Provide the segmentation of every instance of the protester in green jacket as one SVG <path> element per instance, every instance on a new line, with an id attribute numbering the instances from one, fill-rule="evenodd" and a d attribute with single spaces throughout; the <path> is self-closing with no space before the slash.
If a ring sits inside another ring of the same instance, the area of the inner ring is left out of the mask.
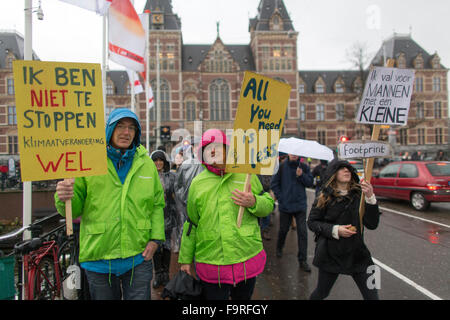
<path id="1" fill-rule="evenodd" d="M 95 299 L 136 299 L 150 299 L 150 282 L 152 278 L 152 257 L 158 246 L 157 240 L 165 240 L 164 223 L 164 193 L 155 164 L 149 157 L 147 151 L 140 143 L 141 128 L 137 116 L 128 109 L 120 108 L 111 112 L 106 125 L 107 159 L 108 172 L 106 175 L 77 178 L 71 183 L 62 181 L 58 183 L 55 195 L 55 204 L 58 211 L 65 216 L 65 201 L 71 199 L 73 218 L 81 217 L 80 236 L 80 249 L 79 260 L 87 275 L 91 297 Z"/>
<path id="2" fill-rule="evenodd" d="M 266 216 L 272 212 L 274 204 L 272 197 L 264 191 L 260 182 L 256 175 L 252 175 L 250 189 L 243 191 L 246 174 L 225 173 L 225 146 L 228 142 L 226 137 L 220 130 L 212 129 L 205 132 L 202 138 L 199 158 L 207 169 L 194 178 L 189 189 L 187 211 L 189 219 L 184 225 L 179 258 L 182 270 L 192 275 L 191 264 L 195 257 L 196 267 L 196 273 L 203 283 L 203 294 L 205 299 L 239 299 L 250 299 L 254 288 L 256 276 L 263 271 L 266 259 L 257 218 Z M 237 228 L 237 218 L 240 205 L 245 207 L 241 228 Z"/>

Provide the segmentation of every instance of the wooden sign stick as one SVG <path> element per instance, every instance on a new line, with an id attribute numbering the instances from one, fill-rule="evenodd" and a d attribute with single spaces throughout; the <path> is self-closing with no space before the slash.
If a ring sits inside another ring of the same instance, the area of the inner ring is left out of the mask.
<path id="1" fill-rule="evenodd" d="M 73 234 L 73 230 L 72 213 L 71 199 L 65 201 L 65 208 L 66 216 L 65 214 L 66 222 L 66 232 L 67 236 L 71 236 Z M 71 182 L 72 179 L 64 179 L 65 182 Z"/>
<path id="2" fill-rule="evenodd" d="M 366 165 L 364 169 L 364 179 L 370 183 L 370 182 L 372 175 L 373 170 L 374 158 L 368 158 L 366 162 Z M 365 211 L 365 197 L 364 193 L 362 193 L 360 202 L 359 211 L 361 234 L 363 233 L 363 218 Z M 380 131 L 381 127 L 381 125 L 374 125 L 373 128 L 371 139 L 373 141 L 377 141 L 379 138 Z M 395 60 L 391 59 L 388 59 L 386 63 L 386 67 L 390 67 L 390 68 L 394 67 Z"/>
<path id="3" fill-rule="evenodd" d="M 246 207 L 240 206 L 237 221 L 237 227 L 240 228 L 241 226 L 243 216 L 245 208 Z M 244 188 L 244 192 L 246 192 L 251 181 L 251 174 L 246 174 L 246 176 Z"/>

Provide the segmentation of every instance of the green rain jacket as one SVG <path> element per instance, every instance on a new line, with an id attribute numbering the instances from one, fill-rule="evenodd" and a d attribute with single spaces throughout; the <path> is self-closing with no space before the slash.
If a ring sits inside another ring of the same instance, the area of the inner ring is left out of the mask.
<path id="1" fill-rule="evenodd" d="M 72 200 L 72 212 L 73 218 L 82 217 L 80 233 L 80 253 L 79 262 L 115 259 L 131 257 L 143 252 L 149 240 L 165 240 L 164 225 L 164 192 L 161 185 L 156 167 L 147 154 L 147 150 L 143 146 L 139 146 L 136 150 L 132 165 L 123 185 L 112 162 L 108 157 L 108 171 L 107 175 L 76 178 L 74 186 L 74 196 Z M 55 204 L 59 213 L 65 216 L 65 203 L 60 201 L 55 192 Z"/>
<path id="2" fill-rule="evenodd" d="M 264 192 L 261 184 L 256 175 L 251 175 L 251 182 L 252 192 L 255 196 L 256 200 L 254 207 L 245 209 L 242 221 L 241 228 L 236 227 L 239 208 L 231 198 L 233 189 L 243 190 L 246 175 L 238 173 L 227 173 L 222 177 L 206 170 L 194 178 L 190 187 L 188 198 L 187 211 L 191 224 L 187 220 L 184 225 L 179 258 L 179 264 L 190 264 L 195 256 L 195 262 L 206 263 L 216 265 L 228 265 L 245 261 L 257 255 L 263 248 L 260 231 L 257 218 L 266 216 L 271 213 L 274 207 L 274 201 L 268 193 Z"/>

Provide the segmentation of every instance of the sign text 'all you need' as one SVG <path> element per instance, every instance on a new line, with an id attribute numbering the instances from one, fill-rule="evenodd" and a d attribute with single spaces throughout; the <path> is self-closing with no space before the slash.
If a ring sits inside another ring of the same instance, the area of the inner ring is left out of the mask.
<path id="1" fill-rule="evenodd" d="M 259 174 L 272 175 L 278 154 L 278 146 L 281 133 L 284 123 L 285 116 L 289 101 L 291 86 L 280 81 L 254 73 L 246 71 L 244 76 L 230 144 L 227 156 L 227 172 L 235 172 L 251 174 Z"/>

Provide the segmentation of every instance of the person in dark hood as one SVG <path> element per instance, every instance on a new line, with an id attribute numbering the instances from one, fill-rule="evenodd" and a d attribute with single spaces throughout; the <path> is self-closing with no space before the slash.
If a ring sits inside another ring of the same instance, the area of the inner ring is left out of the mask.
<path id="1" fill-rule="evenodd" d="M 80 234 L 80 247 L 79 260 L 82 268 L 86 270 L 91 298 L 97 300 L 141 299 L 150 300 L 150 284 L 153 274 L 153 265 L 151 260 L 158 246 L 158 242 L 165 239 L 164 228 L 164 193 L 155 164 L 148 156 L 148 152 L 140 143 L 141 128 L 136 114 L 126 108 L 117 108 L 110 113 L 106 126 L 107 175 L 76 178 L 73 182 L 62 181 L 57 184 L 55 196 L 55 205 L 59 213 L 65 216 L 65 200 L 72 200 L 72 213 L 74 219 L 81 217 Z"/>
<path id="2" fill-rule="evenodd" d="M 155 274 L 155 278 L 153 281 L 153 287 L 157 289 L 160 285 L 165 286 L 169 281 L 169 271 L 171 256 L 172 245 L 171 244 L 172 233 L 175 228 L 179 227 L 180 222 L 177 214 L 174 193 L 175 174 L 170 171 L 170 163 L 167 154 L 161 150 L 155 150 L 150 156 L 154 162 L 158 171 L 160 180 L 164 190 L 165 201 L 166 205 L 164 209 L 164 218 L 165 236 L 166 240 L 158 249 L 154 255 L 153 259 Z"/>
<path id="3" fill-rule="evenodd" d="M 319 195 L 313 203 L 308 220 L 308 228 L 316 234 L 316 246 L 313 264 L 319 268 L 318 286 L 312 293 L 310 299 L 314 300 L 327 298 L 339 274 L 344 274 L 352 276 L 362 294 L 364 299 L 378 299 L 378 292 L 375 286 L 369 287 L 367 280 L 370 275 L 368 267 L 374 265 L 370 253 L 363 240 L 364 229 L 360 224 L 359 208 L 362 192 L 365 196 L 365 212 L 362 222 L 367 229 L 374 230 L 378 227 L 380 213 L 372 187 L 365 179 L 360 182 L 355 168 L 346 161 L 335 159 L 328 166 L 325 176 L 325 180 Z"/>
<path id="4" fill-rule="evenodd" d="M 287 159 L 280 164 L 278 171 L 272 178 L 271 187 L 278 201 L 279 207 L 279 214 L 280 224 L 277 243 L 276 252 L 277 257 L 281 258 L 287 234 L 291 225 L 293 217 L 295 218 L 297 227 L 298 256 L 299 267 L 306 272 L 310 272 L 311 270 L 307 262 L 307 235 L 306 218 L 307 204 L 306 187 L 312 187 L 313 183 L 313 178 L 308 165 L 300 161 L 300 157 L 295 155 L 289 154 Z"/>

